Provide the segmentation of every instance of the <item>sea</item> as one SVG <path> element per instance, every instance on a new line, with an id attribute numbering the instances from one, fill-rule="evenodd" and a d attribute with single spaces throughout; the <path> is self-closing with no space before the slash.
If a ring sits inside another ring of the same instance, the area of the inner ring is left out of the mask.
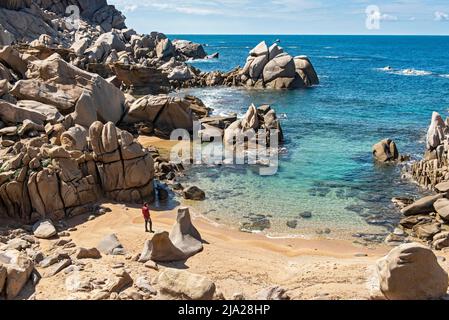
<path id="1" fill-rule="evenodd" d="M 323 237 L 343 239 L 369 234 L 383 236 L 394 230 L 402 215 L 390 200 L 394 197 L 419 197 L 427 193 L 402 174 L 404 165 L 378 165 L 372 159 L 372 145 L 383 139 L 390 138 L 397 143 L 400 153 L 410 155 L 412 160 L 420 159 L 424 153 L 426 134 L 433 111 L 437 111 L 445 117 L 449 114 L 449 37 L 425 36 L 361 36 L 255 35 L 170 35 L 171 39 L 184 39 L 203 44 L 208 54 L 219 52 L 219 59 L 194 61 L 190 63 L 203 71 L 229 71 L 238 66 L 243 66 L 250 50 L 263 40 L 269 45 L 277 41 L 292 56 L 307 55 L 311 60 L 320 78 L 320 85 L 307 89 L 288 91 L 261 90 L 221 87 L 183 90 L 180 94 L 192 94 L 202 99 L 205 104 L 214 109 L 213 115 L 225 115 L 233 112 L 243 116 L 250 105 L 270 104 L 281 120 L 286 139 L 278 173 L 273 176 L 261 176 L 254 168 L 247 166 L 195 166 L 189 169 L 183 183 L 200 187 L 208 194 L 205 202 L 188 202 L 196 212 L 217 223 L 239 228 L 247 221 L 257 221 L 258 217 L 266 217 L 270 223 L 263 233 L 271 237 L 299 237 L 308 238 Z M 296 221 L 296 229 L 286 225 L 288 221 Z M 312 218 L 300 217 L 309 214 Z"/>

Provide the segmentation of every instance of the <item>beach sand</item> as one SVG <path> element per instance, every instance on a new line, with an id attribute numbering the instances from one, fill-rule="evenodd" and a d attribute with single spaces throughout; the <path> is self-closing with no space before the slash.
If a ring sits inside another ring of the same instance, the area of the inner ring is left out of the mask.
<path id="1" fill-rule="evenodd" d="M 205 221 L 201 216 L 192 219 L 205 241 L 204 250 L 184 263 L 166 264 L 160 268 L 171 267 L 186 269 L 191 272 L 206 276 L 215 282 L 219 291 L 229 300 L 234 294 L 241 293 L 248 298 L 254 297 L 260 290 L 275 285 L 279 285 L 285 288 L 292 299 L 368 299 L 370 295 L 370 282 L 375 282 L 375 261 L 388 252 L 388 247 L 365 248 L 356 246 L 347 241 L 331 240 L 269 239 L 262 235 L 242 233 Z M 70 237 L 77 246 L 86 248 L 95 247 L 103 237 L 112 233 L 116 234 L 128 253 L 132 255 L 140 253 L 146 240 L 151 239 L 152 235 L 144 232 L 144 226 L 139 208 L 116 204 L 104 204 L 113 211 L 92 221 L 83 222 L 86 217 L 78 217 L 69 221 L 69 226 L 76 226 L 78 230 L 70 233 Z M 158 275 L 157 271 L 145 268 L 143 264 L 129 260 L 122 256 L 105 256 L 99 260 L 88 260 L 84 273 L 95 279 L 106 279 L 113 265 L 123 261 L 134 280 L 139 276 L 147 276 L 153 279 Z M 73 294 L 66 292 L 65 285 L 66 274 L 62 272 L 53 277 L 42 279 L 36 288 L 36 299 L 71 299 L 75 298 L 90 299 L 90 295 L 81 293 Z M 154 230 L 159 231 L 170 231 L 176 219 L 176 209 L 158 212 L 153 212 Z M 41 240 L 41 246 L 45 251 L 50 249 L 54 241 Z"/>

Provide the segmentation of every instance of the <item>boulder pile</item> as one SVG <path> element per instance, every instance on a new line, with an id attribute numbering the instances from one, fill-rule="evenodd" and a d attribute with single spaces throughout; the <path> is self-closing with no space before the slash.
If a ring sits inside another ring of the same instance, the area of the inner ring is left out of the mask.
<path id="1" fill-rule="evenodd" d="M 429 189 L 433 189 L 438 184 L 449 180 L 449 118 L 445 122 L 439 113 L 434 112 L 432 118 L 430 126 L 428 130 L 426 142 L 426 151 L 423 160 L 415 162 L 408 169 L 408 173 L 422 186 Z"/>
<path id="2" fill-rule="evenodd" d="M 276 44 L 269 47 L 266 42 L 262 42 L 252 49 L 244 67 L 240 72 L 242 83 L 249 87 L 277 89 L 294 89 L 308 87 L 319 84 L 319 79 L 308 57 L 302 56 L 292 57 Z"/>

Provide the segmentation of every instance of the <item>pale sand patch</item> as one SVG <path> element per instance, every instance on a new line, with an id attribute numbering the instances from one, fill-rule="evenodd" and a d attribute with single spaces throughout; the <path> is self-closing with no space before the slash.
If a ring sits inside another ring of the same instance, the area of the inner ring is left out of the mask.
<path id="1" fill-rule="evenodd" d="M 274 285 L 284 286 L 293 299 L 368 299 L 376 260 L 388 252 L 389 248 L 383 245 L 375 248 L 356 247 L 350 241 L 334 240 L 270 239 L 262 235 L 243 233 L 210 223 L 198 216 L 192 220 L 205 241 L 204 251 L 189 259 L 185 264 L 181 263 L 168 264 L 169 267 L 185 268 L 191 272 L 205 275 L 215 282 L 219 291 L 223 292 L 226 298 L 231 298 L 236 293 L 242 293 L 249 299 L 262 289 Z M 153 236 L 145 233 L 140 208 L 114 204 L 105 204 L 114 211 L 89 222 L 82 222 L 82 217 L 75 218 L 69 223 L 77 226 L 78 230 L 71 233 L 70 238 L 79 246 L 88 248 L 95 247 L 102 238 L 111 233 L 115 233 L 128 252 L 133 255 L 141 252 L 145 241 Z M 100 279 L 105 279 L 111 271 L 111 265 L 124 261 L 133 279 L 143 275 L 155 278 L 159 272 L 145 268 L 142 264 L 127 260 L 123 257 L 104 256 L 102 260 L 90 260 L 83 274 Z M 50 279 L 42 279 L 36 290 L 36 299 L 45 299 L 88 298 L 88 294 L 70 294 L 65 289 L 64 283 L 67 276 L 63 272 Z M 155 231 L 170 231 L 176 219 L 176 210 L 152 212 Z M 41 241 L 42 248 L 49 248 L 51 241 Z M 367 254 L 367 257 L 355 257 L 359 253 Z"/>

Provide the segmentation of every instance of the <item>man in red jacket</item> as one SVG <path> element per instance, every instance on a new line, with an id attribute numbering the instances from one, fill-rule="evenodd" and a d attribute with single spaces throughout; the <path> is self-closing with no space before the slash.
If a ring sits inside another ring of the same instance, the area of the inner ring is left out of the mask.
<path id="1" fill-rule="evenodd" d="M 149 206 L 146 202 L 142 208 L 142 214 L 145 220 L 145 232 L 149 232 L 154 233 L 154 232 L 152 229 L 152 222 L 150 214 Z M 148 231 L 148 223 L 150 227 L 150 231 Z"/>

